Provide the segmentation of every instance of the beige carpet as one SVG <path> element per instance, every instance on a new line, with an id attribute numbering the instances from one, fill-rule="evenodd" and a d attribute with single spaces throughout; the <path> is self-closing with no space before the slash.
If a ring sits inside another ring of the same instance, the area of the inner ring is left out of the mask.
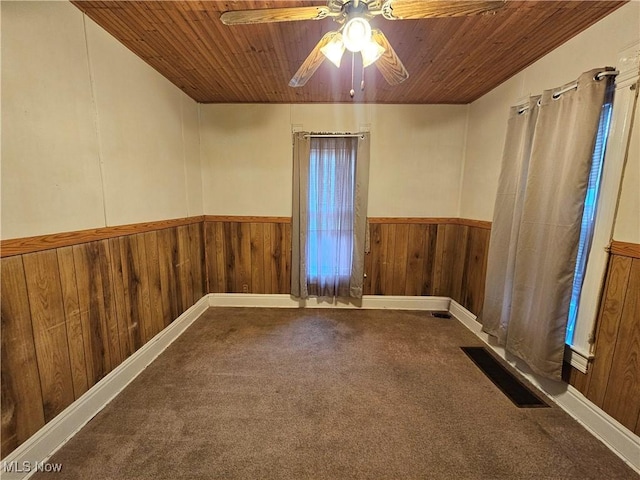
<path id="1" fill-rule="evenodd" d="M 49 461 L 63 463 L 63 474 L 40 473 L 34 479 L 448 479 L 638 479 L 632 470 L 559 408 L 518 409 L 487 379 L 459 347 L 482 343 L 454 319 L 438 319 L 425 312 L 224 308 L 210 310 Z"/>

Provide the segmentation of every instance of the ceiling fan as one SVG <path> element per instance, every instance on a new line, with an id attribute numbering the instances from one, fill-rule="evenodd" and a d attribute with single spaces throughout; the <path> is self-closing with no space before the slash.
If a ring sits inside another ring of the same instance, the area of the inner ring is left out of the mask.
<path id="1" fill-rule="evenodd" d="M 224 12 L 220 18 L 225 25 L 232 25 L 325 19 L 330 17 L 340 26 L 337 30 L 328 32 L 322 37 L 302 64 L 288 84 L 292 87 L 303 87 L 326 58 L 338 67 L 345 50 L 361 54 L 363 69 L 374 63 L 386 81 L 391 85 L 396 85 L 406 80 L 409 74 L 382 31 L 378 29 L 372 29 L 369 23 L 369 19 L 379 15 L 388 20 L 419 19 L 466 16 L 493 13 L 504 6 L 506 0 L 489 1 L 467 0 L 328 0 L 326 5 L 230 11 Z"/>

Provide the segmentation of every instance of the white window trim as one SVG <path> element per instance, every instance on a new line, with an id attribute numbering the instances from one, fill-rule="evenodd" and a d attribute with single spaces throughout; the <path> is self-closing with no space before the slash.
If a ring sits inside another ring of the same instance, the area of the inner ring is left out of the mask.
<path id="1" fill-rule="evenodd" d="M 640 74 L 640 41 L 620 51 L 616 67 L 619 71 L 616 81 L 616 85 L 609 136 L 605 156 L 599 198 L 596 213 L 593 240 L 584 278 L 575 327 L 573 345 L 567 347 L 564 359 L 581 372 L 586 373 L 590 361 L 594 356 L 592 351 L 595 341 L 595 329 L 603 283 L 605 278 L 609 254 L 608 250 L 612 238 L 625 161 L 627 153 Z"/>

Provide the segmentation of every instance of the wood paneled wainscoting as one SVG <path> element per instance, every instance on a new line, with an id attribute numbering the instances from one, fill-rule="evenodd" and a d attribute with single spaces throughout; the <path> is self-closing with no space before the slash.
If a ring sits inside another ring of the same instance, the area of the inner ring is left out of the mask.
<path id="1" fill-rule="evenodd" d="M 451 218 L 371 218 L 370 223 L 370 253 L 365 256 L 365 270 L 367 274 L 363 293 L 374 295 L 430 295 L 451 297 L 470 311 L 477 314 L 482 307 L 487 256 L 490 232 L 490 222 Z"/>
<path id="2" fill-rule="evenodd" d="M 595 356 L 586 374 L 572 368 L 565 371 L 567 380 L 587 398 L 637 435 L 640 435 L 640 245 L 613 241 L 611 247 L 611 254 L 597 322 L 594 352 Z"/>
<path id="3" fill-rule="evenodd" d="M 157 334 L 206 293 L 290 293 L 291 270 L 291 222 L 289 217 L 197 217 L 2 241 L 2 299 L 2 454 L 3 458 Z M 365 295 L 434 295 L 451 297 L 474 314 L 481 312 L 491 223 L 454 218 L 370 218 L 370 250 L 365 259 Z M 584 395 L 638 435 L 640 425 L 640 245 L 614 243 L 596 333 L 595 359 L 586 376 L 568 366 L 566 379 Z"/>
<path id="4" fill-rule="evenodd" d="M 285 294 L 291 292 L 291 217 L 240 217 L 206 216 L 204 221 L 206 267 L 209 293 L 243 293 L 266 294 Z"/>
<path id="5" fill-rule="evenodd" d="M 450 296 L 474 313 L 480 311 L 484 293 L 484 282 L 490 227 L 490 223 L 456 218 L 370 218 L 370 251 L 365 257 L 365 274 L 364 295 L 427 295 Z M 291 248 L 291 226 L 289 217 L 205 217 L 206 259 L 209 293 L 289 293 L 291 278 L 290 252 Z"/>
<path id="6" fill-rule="evenodd" d="M 2 356 L 1 363 L 2 459 L 137 350 L 203 296 L 205 286 L 202 217 L 101 229 L 2 242 L 1 278 Z"/>

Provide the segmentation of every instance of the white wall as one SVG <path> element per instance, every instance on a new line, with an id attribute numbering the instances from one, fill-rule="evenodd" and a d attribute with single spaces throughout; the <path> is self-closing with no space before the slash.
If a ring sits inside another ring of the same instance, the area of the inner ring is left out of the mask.
<path id="1" fill-rule="evenodd" d="M 178 89 L 67 2 L 2 2 L 2 220 L 2 238 L 13 238 L 202 214 L 197 105 Z"/>
<path id="2" fill-rule="evenodd" d="M 465 139 L 467 106 L 405 105 L 319 104 L 261 105 L 201 105 L 201 160 L 203 165 L 204 209 L 207 215 L 248 215 L 287 216 L 291 214 L 292 156 L 292 130 L 343 132 L 370 130 L 372 135 L 369 196 L 369 216 L 457 216 L 459 208 L 459 188 Z"/>
<path id="3" fill-rule="evenodd" d="M 491 220 L 492 216 L 509 109 L 524 97 L 541 93 L 545 89 L 557 87 L 574 80 L 584 71 L 603 66 L 615 66 L 619 52 L 640 39 L 640 2 L 630 2 L 549 54 L 470 105 L 468 136 L 465 156 L 460 215 L 466 218 Z M 626 205 L 619 209 L 615 239 L 620 231 L 624 231 L 624 237 L 629 241 L 640 243 L 640 203 L 638 199 L 638 165 L 640 161 L 639 151 L 637 147 L 629 157 L 627 174 L 622 195 Z M 636 119 L 636 131 L 640 128 Z"/>
<path id="4" fill-rule="evenodd" d="M 467 124 L 468 106 L 442 105 L 377 105 L 372 108 L 372 125 L 369 216 L 446 217 L 457 217 L 459 212 L 459 192 Z"/>
<path id="5" fill-rule="evenodd" d="M 292 171 L 290 166 L 292 155 L 289 107 L 285 105 L 200 105 L 201 119 L 200 130 L 204 214 L 213 215 L 241 215 L 286 216 L 291 214 Z"/>
<path id="6" fill-rule="evenodd" d="M 469 106 L 407 105 L 198 105 L 67 2 L 2 2 L 2 239 L 202 214 L 287 216 L 291 214 L 291 129 L 342 131 L 370 130 L 372 134 L 369 210 L 370 216 L 455 216 L 491 220 L 509 107 L 525 96 L 571 81 L 581 72 L 600 65 L 614 65 L 619 50 L 639 37 L 640 2 L 631 2 Z M 640 172 L 640 135 L 637 127 L 629 158 L 616 227 L 616 239 L 640 243 L 640 195 L 637 188 Z"/>
<path id="7" fill-rule="evenodd" d="M 614 231 L 614 239 L 623 242 L 640 243 L 640 100 L 636 105 L 635 118 L 627 158 L 627 162 L 624 173 L 615 226 Z"/>
<path id="8" fill-rule="evenodd" d="M 89 79 L 82 18 L 80 12 L 69 4 L 43 4 L 24 2 L 2 2 L 2 146 L 2 192 L 1 205 L 2 238 L 10 238 L 59 231 L 67 231 L 104 225 L 103 201 L 92 95 Z"/>

